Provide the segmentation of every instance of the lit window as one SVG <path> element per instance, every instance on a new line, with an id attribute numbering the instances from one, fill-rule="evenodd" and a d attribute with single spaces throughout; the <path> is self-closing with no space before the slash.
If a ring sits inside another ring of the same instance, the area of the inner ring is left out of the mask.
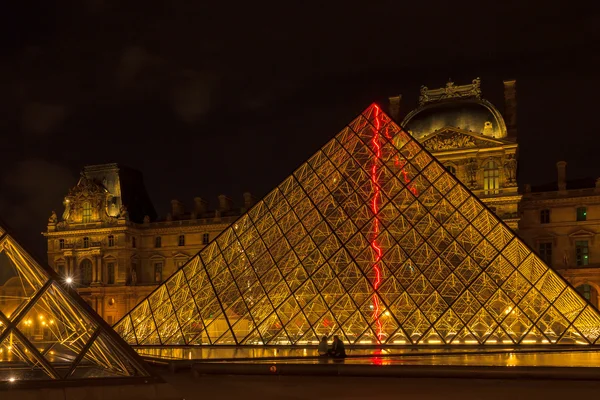
<path id="1" fill-rule="evenodd" d="M 499 191 L 499 171 L 498 164 L 494 161 L 488 161 L 484 166 L 484 194 L 497 194 Z"/>
<path id="2" fill-rule="evenodd" d="M 578 207 L 577 210 L 577 221 L 586 221 L 587 219 L 587 208 L 585 207 Z"/>
<path id="3" fill-rule="evenodd" d="M 579 266 L 585 266 L 589 264 L 589 252 L 588 241 L 576 241 L 575 246 L 576 244 L 576 265 Z"/>
<path id="4" fill-rule="evenodd" d="M 109 235 L 108 238 L 108 246 L 110 247 L 114 247 L 115 243 L 115 239 L 113 235 Z"/>
<path id="5" fill-rule="evenodd" d="M 203 244 L 205 245 L 209 244 L 210 238 L 210 234 L 208 233 L 204 233 L 203 236 Z"/>
<path id="6" fill-rule="evenodd" d="M 181 246 L 185 246 L 185 235 L 179 235 L 178 241 L 178 245 Z"/>
<path id="7" fill-rule="evenodd" d="M 115 282 L 115 265 L 113 262 L 109 262 L 108 264 L 107 262 L 107 284 L 114 284 Z"/>
<path id="8" fill-rule="evenodd" d="M 59 249 L 62 250 L 65 248 L 65 240 L 63 239 L 59 239 Z"/>
<path id="9" fill-rule="evenodd" d="M 88 202 L 84 202 L 82 206 L 82 222 L 85 223 L 91 222 L 92 216 L 92 211 L 91 204 Z"/>
<path id="10" fill-rule="evenodd" d="M 547 266 L 552 266 L 552 243 L 550 242 L 541 242 L 543 243 L 539 243 L 539 255 L 541 259 L 545 262 Z"/>
<path id="11" fill-rule="evenodd" d="M 132 248 L 136 248 L 136 238 L 134 237 L 130 238 L 132 239 L 131 244 L 132 244 Z"/>
<path id="12" fill-rule="evenodd" d="M 157 283 L 161 282 L 162 281 L 162 277 L 163 263 L 161 262 L 155 262 L 154 265 L 154 282 Z"/>
<path id="13" fill-rule="evenodd" d="M 83 240 L 83 246 L 84 248 L 88 248 L 90 244 L 89 237 L 84 237 Z"/>
<path id="14" fill-rule="evenodd" d="M 155 237 L 155 248 L 159 248 L 162 247 L 162 238 L 160 236 L 156 236 L 158 237 Z"/>
<path id="15" fill-rule="evenodd" d="M 550 211 L 549 209 L 545 209 L 540 211 L 540 222 L 541 224 L 545 224 L 550 223 Z"/>

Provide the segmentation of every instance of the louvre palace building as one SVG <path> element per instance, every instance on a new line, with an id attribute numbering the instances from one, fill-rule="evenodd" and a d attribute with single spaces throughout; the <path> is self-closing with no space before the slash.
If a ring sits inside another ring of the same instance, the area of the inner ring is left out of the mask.
<path id="1" fill-rule="evenodd" d="M 557 163 L 557 182 L 537 187 L 517 181 L 518 154 L 517 111 L 517 90 L 515 80 L 504 81 L 504 103 L 498 107 L 484 98 L 479 78 L 460 86 L 449 81 L 443 88 L 421 88 L 417 106 L 405 115 L 399 115 L 401 96 L 389 98 L 389 115 L 440 162 L 448 173 L 455 177 L 510 229 L 505 235 L 517 234 L 537 256 L 574 286 L 591 303 L 597 306 L 600 290 L 600 242 L 594 239 L 600 231 L 600 181 L 568 181 L 565 162 Z M 110 326 L 120 320 L 170 276 L 194 262 L 194 255 L 206 249 L 219 234 L 223 234 L 257 203 L 250 193 L 241 194 L 234 199 L 222 194 L 209 208 L 209 202 L 198 197 L 186 202 L 173 199 L 170 214 L 159 218 L 146 191 L 141 173 L 118 164 L 84 166 L 78 183 L 72 188 L 65 188 L 64 208 L 58 213 L 52 212 L 45 235 L 48 246 L 48 263 L 61 276 L 72 281 L 79 294 Z M 208 335 L 227 337 L 227 323 L 214 319 L 209 324 Z M 9 282 L 0 288 L 0 294 L 9 295 L 13 289 Z M 250 329 L 240 321 L 236 329 L 244 332 Z M 121 327 L 119 333 L 126 338 L 127 327 Z M 398 175 L 406 179 L 406 171 L 399 170 Z M 405 335 L 395 341 L 412 340 Z M 380 326 L 373 331 L 383 331 L 387 328 Z M 380 306 L 377 300 L 368 307 Z M 239 317 L 228 315 L 229 322 Z M 269 310 L 261 318 L 266 321 Z"/>

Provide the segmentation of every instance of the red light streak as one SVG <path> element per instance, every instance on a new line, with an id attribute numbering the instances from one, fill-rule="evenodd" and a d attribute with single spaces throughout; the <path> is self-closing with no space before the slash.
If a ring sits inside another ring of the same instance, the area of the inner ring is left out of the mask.
<path id="1" fill-rule="evenodd" d="M 375 280 L 373 284 L 375 293 L 373 295 L 374 318 L 377 325 L 377 338 L 380 343 L 381 341 L 383 330 L 379 315 L 379 300 L 377 294 L 378 287 L 381 283 L 381 272 L 379 264 L 382 257 L 382 251 L 377 242 L 377 238 L 379 234 L 379 222 L 378 218 L 380 191 L 377 175 L 377 164 L 381 157 L 381 148 L 379 141 L 380 122 L 379 117 L 380 110 L 378 106 L 374 104 L 375 116 L 375 121 L 376 129 L 374 133 L 372 141 L 376 158 L 374 160 L 371 171 L 371 179 L 374 189 L 374 193 L 371 205 L 372 211 L 375 216 L 374 221 L 374 231 L 371 245 L 377 254 L 373 267 L 375 272 Z"/>

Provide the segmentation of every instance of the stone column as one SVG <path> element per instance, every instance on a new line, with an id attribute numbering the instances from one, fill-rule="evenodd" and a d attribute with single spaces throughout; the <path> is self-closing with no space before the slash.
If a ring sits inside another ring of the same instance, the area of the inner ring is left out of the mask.
<path id="1" fill-rule="evenodd" d="M 94 264 L 93 262 L 92 271 L 92 284 L 97 283 L 97 267 L 98 263 L 97 260 L 97 256 L 93 256 Z"/>
<path id="2" fill-rule="evenodd" d="M 102 256 L 98 255 L 97 258 L 97 263 L 98 273 L 97 279 L 99 283 L 105 283 L 105 278 L 104 267 L 103 263 Z"/>

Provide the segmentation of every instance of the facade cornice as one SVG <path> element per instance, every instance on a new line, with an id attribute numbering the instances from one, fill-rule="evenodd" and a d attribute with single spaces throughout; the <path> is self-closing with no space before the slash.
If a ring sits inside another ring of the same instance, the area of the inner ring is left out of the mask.
<path id="1" fill-rule="evenodd" d="M 567 197 L 532 197 L 529 195 L 524 195 L 521 205 L 522 209 L 536 208 L 536 206 L 553 204 L 570 205 L 575 205 L 587 202 L 587 204 L 600 204 L 600 193 L 595 195 L 588 195 L 575 197 L 571 196 Z"/>

